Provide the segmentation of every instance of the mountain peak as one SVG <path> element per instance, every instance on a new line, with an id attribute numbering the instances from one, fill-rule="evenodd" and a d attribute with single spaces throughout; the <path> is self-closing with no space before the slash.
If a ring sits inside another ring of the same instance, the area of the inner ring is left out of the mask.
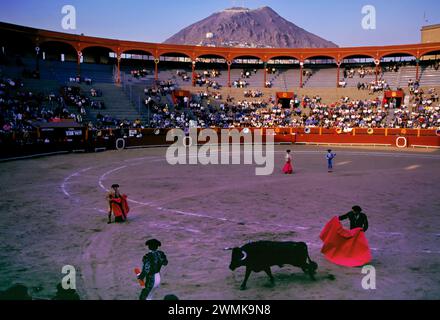
<path id="1" fill-rule="evenodd" d="M 265 10 L 275 12 L 271 7 L 267 6 L 265 6 L 261 7 L 254 10 Z"/>
<path id="2" fill-rule="evenodd" d="M 184 29 L 165 41 L 165 43 L 172 44 L 200 45 L 205 46 L 236 47 L 301 48 L 318 48 L 337 47 L 337 45 L 320 37 L 308 32 L 283 18 L 276 13 L 272 8 L 265 6 L 257 9 L 251 9 L 243 7 L 232 7 L 216 13 Z"/>
<path id="3" fill-rule="evenodd" d="M 222 11 L 225 12 L 247 12 L 252 11 L 248 8 L 240 7 L 231 7 L 233 8 L 228 8 Z"/>

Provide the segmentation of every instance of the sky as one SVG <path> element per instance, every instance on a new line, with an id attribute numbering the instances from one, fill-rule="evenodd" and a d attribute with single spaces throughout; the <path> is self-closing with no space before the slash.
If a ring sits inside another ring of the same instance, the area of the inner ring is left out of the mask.
<path id="1" fill-rule="evenodd" d="M 274 0 L 270 1 L 260 0 L 166 0 L 125 0 L 121 1 L 105 0 L 0 0 L 0 21 L 55 31 L 116 39 L 161 43 L 184 28 L 217 12 L 227 8 L 238 6 L 253 9 L 268 5 L 284 18 L 294 23 L 300 27 L 342 47 L 405 44 L 421 42 L 420 30 L 423 25 L 440 24 L 440 0 L 309 0 L 305 1 L 291 0 Z M 61 23 L 64 16 L 61 11 L 64 5 L 73 5 L 76 10 L 76 30 L 63 30 Z M 376 11 L 376 28 L 367 30 L 362 28 L 363 17 L 362 8 L 367 5 L 372 5 Z"/>

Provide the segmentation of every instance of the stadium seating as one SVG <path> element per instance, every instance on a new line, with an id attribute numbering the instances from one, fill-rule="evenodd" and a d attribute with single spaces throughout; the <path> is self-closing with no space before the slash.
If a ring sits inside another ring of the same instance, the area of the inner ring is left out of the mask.
<path id="1" fill-rule="evenodd" d="M 420 84 L 423 86 L 436 86 L 440 85 L 440 70 L 436 70 L 432 68 L 428 67 L 429 68 L 423 68 L 421 71 L 421 77 Z"/>
<path id="2" fill-rule="evenodd" d="M 312 72 L 312 76 L 308 79 L 304 79 L 304 85 L 305 87 L 316 88 L 324 88 L 335 87 L 336 85 L 336 77 L 337 69 L 335 68 L 323 68 L 321 69 L 316 69 Z"/>
<path id="3" fill-rule="evenodd" d="M 222 89 L 218 91 L 224 99 L 229 96 L 236 101 L 245 100 L 243 92 L 247 89 L 258 89 L 265 95 L 261 98 L 245 98 L 248 100 L 275 99 L 275 92 L 280 91 L 292 91 L 300 97 L 306 96 L 311 97 L 319 95 L 324 103 L 333 103 L 345 95 L 355 99 L 369 99 L 373 97 L 367 90 L 358 90 L 356 87 L 359 82 L 370 83 L 375 80 L 375 74 L 368 74 L 361 79 L 358 74 L 351 78 L 346 78 L 346 88 L 336 88 L 336 67 L 323 68 L 303 69 L 310 72 L 311 76 L 303 76 L 304 88 L 299 88 L 300 74 L 300 69 L 289 69 L 280 67 L 274 74 L 267 74 L 267 80 L 272 82 L 272 89 L 263 88 L 264 72 L 261 68 L 256 73 L 252 72 L 249 78 L 244 79 L 248 84 L 247 88 L 227 88 L 228 77 L 227 70 L 221 70 L 220 76 L 210 79 L 222 85 Z M 121 66 L 121 77 L 123 84 L 118 86 L 114 84 L 115 76 L 115 65 L 83 63 L 81 67 L 81 76 L 93 79 L 93 86 L 81 84 L 83 91 L 89 96 L 91 87 L 103 91 L 103 96 L 98 98 L 91 98 L 91 100 L 102 100 L 106 106 L 106 110 L 88 110 L 86 120 L 94 120 L 99 112 L 114 118 L 132 121 L 139 118 L 146 123 L 151 115 L 144 103 L 145 96 L 144 89 L 154 84 L 154 70 L 150 69 L 148 75 L 138 78 L 131 75 L 133 67 Z M 40 92 L 47 94 L 58 91 L 60 85 L 68 84 L 69 78 L 74 77 L 77 71 L 77 64 L 72 62 L 48 61 L 44 60 L 40 62 L 40 80 L 25 79 L 25 87 L 34 92 Z M 403 87 L 407 92 L 408 80 L 415 80 L 416 66 L 408 65 L 399 68 L 397 72 L 393 71 L 386 71 L 380 74 L 378 78 L 387 81 L 391 88 Z M 180 69 L 169 69 L 159 68 L 159 81 L 165 81 L 172 80 L 178 88 L 186 89 L 195 93 L 207 90 L 205 86 L 193 88 L 190 81 L 185 81 L 177 74 L 177 70 L 185 71 L 191 77 L 191 70 L 185 67 Z M 419 70 L 421 86 L 427 88 L 440 86 L 440 72 L 431 67 L 422 66 Z M 35 59 L 23 59 L 24 66 L 1 66 L 2 75 L 14 78 L 20 78 L 24 67 L 31 70 L 35 65 Z M 231 83 L 241 78 L 242 68 L 231 68 Z M 172 111 L 173 105 L 172 98 L 168 95 L 161 98 L 161 103 L 167 104 Z M 219 105 L 221 101 L 210 99 L 212 105 Z M 203 74 L 204 69 L 197 69 L 196 73 Z M 381 97 L 382 93 L 374 93 L 374 97 Z M 343 67 L 339 78 L 343 81 Z M 210 92 L 216 91 L 210 88 Z"/>

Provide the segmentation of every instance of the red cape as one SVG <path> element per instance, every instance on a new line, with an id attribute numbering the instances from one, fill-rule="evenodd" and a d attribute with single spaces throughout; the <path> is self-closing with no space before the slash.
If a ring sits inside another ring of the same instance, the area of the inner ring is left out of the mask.
<path id="1" fill-rule="evenodd" d="M 284 172 L 282 173 L 288 174 L 292 174 L 293 172 L 293 167 L 290 160 L 287 162 L 286 162 L 282 170 Z"/>
<path id="2" fill-rule="evenodd" d="M 324 244 L 321 251 L 330 262 L 343 266 L 352 267 L 362 266 L 369 263 L 372 259 L 371 253 L 369 247 L 368 242 L 362 229 L 358 228 L 351 230 L 344 229 L 337 216 L 328 222 L 321 233 L 320 237 Z"/>
<path id="3" fill-rule="evenodd" d="M 111 205 L 113 213 L 114 213 L 115 217 L 120 217 L 123 215 L 122 208 L 124 211 L 125 217 L 127 217 L 129 210 L 130 210 L 128 204 L 127 200 L 127 196 L 125 194 L 120 198 L 112 199 L 111 201 Z"/>

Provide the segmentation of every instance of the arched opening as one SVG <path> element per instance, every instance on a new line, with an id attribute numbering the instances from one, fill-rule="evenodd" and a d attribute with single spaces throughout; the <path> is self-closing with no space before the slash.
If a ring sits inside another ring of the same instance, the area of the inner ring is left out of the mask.
<path id="1" fill-rule="evenodd" d="M 364 65 L 372 63 L 374 63 L 374 57 L 369 55 L 358 54 L 356 55 L 352 55 L 344 56 L 341 62 L 342 62 L 343 65 Z"/>
<path id="2" fill-rule="evenodd" d="M 53 61 L 68 62 L 72 62 L 77 63 L 77 52 L 75 48 L 71 45 L 67 43 L 63 42 L 53 41 L 49 41 L 40 44 L 40 52 L 42 60 Z"/>
<path id="3" fill-rule="evenodd" d="M 337 65 L 336 58 L 329 56 L 322 55 L 324 56 L 313 56 L 307 57 L 304 61 L 304 65 L 301 72 L 300 77 L 302 76 L 302 81 L 299 82 L 302 83 L 302 86 L 309 87 L 327 87 L 344 86 L 346 85 L 337 80 L 340 79 L 340 69 Z"/>
<path id="4" fill-rule="evenodd" d="M 410 65 L 408 64 L 413 64 L 416 62 L 416 58 L 414 55 L 407 53 L 392 53 L 384 55 L 383 55 L 380 60 L 382 65 L 388 65 L 392 67 L 396 66 L 397 68 L 401 66 Z M 396 70 L 392 70 L 390 71 L 394 71 Z"/>
<path id="5" fill-rule="evenodd" d="M 201 55 L 196 58 L 198 59 L 196 59 L 198 63 L 217 64 L 225 64 L 227 61 L 225 57 L 221 55 L 215 54 L 204 54 L 206 55 Z"/>
<path id="6" fill-rule="evenodd" d="M 437 51 L 430 51 L 423 53 L 423 54 L 420 58 L 421 63 L 425 63 L 427 65 L 431 64 L 432 66 L 437 60 L 437 62 L 440 61 L 440 50 L 435 50 Z"/>
<path id="7" fill-rule="evenodd" d="M 191 63 L 192 61 L 191 57 L 188 54 L 176 52 L 165 52 L 167 53 L 162 53 L 159 58 L 160 62 L 169 65 L 178 65 L 184 63 Z"/>
<path id="8" fill-rule="evenodd" d="M 100 46 L 92 46 L 82 49 L 82 59 L 81 63 L 88 64 L 114 64 L 116 59 L 116 57 L 115 52 L 111 49 L 106 47 Z"/>

